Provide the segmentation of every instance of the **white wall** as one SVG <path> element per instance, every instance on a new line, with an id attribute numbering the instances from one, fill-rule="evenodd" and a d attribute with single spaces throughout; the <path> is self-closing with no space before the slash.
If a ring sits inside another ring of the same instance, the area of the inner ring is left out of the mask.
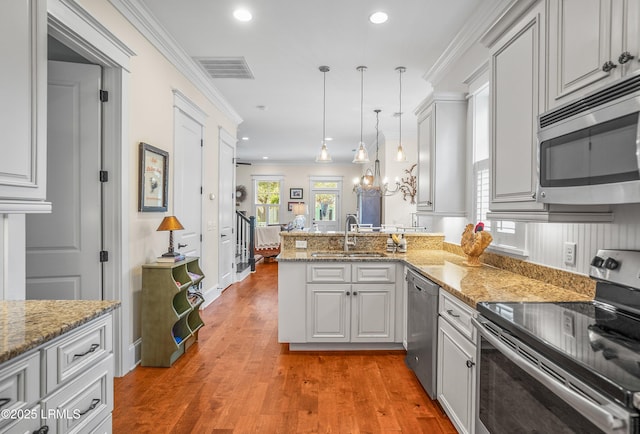
<path id="1" fill-rule="evenodd" d="M 385 152 L 382 173 L 388 178 L 390 186 L 393 186 L 396 177 L 400 179 L 409 177 L 406 172 L 413 164 L 417 163 L 417 144 L 415 139 L 408 141 L 403 139 L 403 147 L 406 157 L 406 162 L 399 162 L 395 161 L 398 144 L 398 138 L 387 135 L 385 142 Z M 411 226 L 413 222 L 412 219 L 417 207 L 416 203 L 412 204 L 409 197 L 404 201 L 402 193 L 383 198 L 383 216 L 382 221 L 387 224 L 407 226 Z M 403 121 L 403 134 L 412 128 L 411 137 L 416 137 L 417 121 L 415 116 L 407 117 L 407 122 Z M 417 176 L 417 166 L 412 173 Z"/>

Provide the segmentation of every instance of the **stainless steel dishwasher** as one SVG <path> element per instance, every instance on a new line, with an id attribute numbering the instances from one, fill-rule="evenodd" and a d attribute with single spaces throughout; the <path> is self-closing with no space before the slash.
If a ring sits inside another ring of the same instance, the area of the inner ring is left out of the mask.
<path id="1" fill-rule="evenodd" d="M 431 399 L 436 399 L 436 387 L 437 339 L 438 331 L 437 327 L 438 311 L 438 285 L 430 281 L 413 271 L 409 269 L 406 277 L 408 284 L 407 352 L 406 363 L 411 370 L 412 369 Z"/>

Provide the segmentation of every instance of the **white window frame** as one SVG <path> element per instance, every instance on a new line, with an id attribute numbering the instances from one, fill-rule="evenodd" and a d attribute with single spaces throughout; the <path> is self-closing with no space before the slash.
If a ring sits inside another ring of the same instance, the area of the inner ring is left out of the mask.
<path id="1" fill-rule="evenodd" d="M 278 208 L 279 219 L 283 220 L 283 202 L 285 202 L 284 191 L 284 176 L 278 175 L 253 175 L 252 178 L 253 187 L 252 204 L 252 215 L 257 216 L 257 206 L 265 206 L 268 208 Z M 258 183 L 263 181 L 270 182 L 279 182 L 279 191 L 280 201 L 279 205 L 261 204 L 256 204 L 256 197 L 258 189 Z M 271 223 L 267 221 L 266 225 L 275 224 L 282 224 L 282 221 Z M 266 215 L 269 215 L 268 210 Z"/>

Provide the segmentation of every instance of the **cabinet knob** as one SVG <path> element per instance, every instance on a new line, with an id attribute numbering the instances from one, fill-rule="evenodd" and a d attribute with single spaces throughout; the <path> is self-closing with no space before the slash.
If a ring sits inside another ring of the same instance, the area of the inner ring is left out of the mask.
<path id="1" fill-rule="evenodd" d="M 352 294 L 348 291 L 344 294 L 346 294 L 346 296 L 350 296 Z"/>
<path id="2" fill-rule="evenodd" d="M 470 360 L 468 360 L 466 361 L 466 365 L 468 368 L 472 368 L 475 364 L 476 363 Z"/>
<path id="3" fill-rule="evenodd" d="M 631 60 L 635 58 L 634 57 L 630 52 L 626 51 L 619 56 L 618 61 L 621 64 L 625 64 Z"/>
<path id="4" fill-rule="evenodd" d="M 425 203 L 429 206 L 432 206 L 433 205 L 432 201 L 428 201 Z"/>
<path id="5" fill-rule="evenodd" d="M 354 296 L 357 296 L 358 294 L 357 290 L 356 292 L 355 290 L 353 293 Z"/>
<path id="6" fill-rule="evenodd" d="M 613 63 L 613 62 L 609 60 L 603 64 L 602 69 L 605 72 L 609 72 L 618 67 L 617 66 L 617 65 Z"/>
<path id="7" fill-rule="evenodd" d="M 536 198 L 537 195 L 535 191 L 531 196 L 533 199 L 537 199 Z"/>

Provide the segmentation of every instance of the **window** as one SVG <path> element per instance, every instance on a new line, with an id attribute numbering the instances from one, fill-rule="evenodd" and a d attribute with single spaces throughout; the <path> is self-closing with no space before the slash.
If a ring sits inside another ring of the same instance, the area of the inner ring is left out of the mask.
<path id="1" fill-rule="evenodd" d="M 482 221 L 485 225 L 485 230 L 491 230 L 491 224 L 487 219 L 487 213 L 489 210 L 489 188 L 490 184 L 489 155 L 489 85 L 485 84 L 471 96 L 470 101 L 472 108 L 472 136 L 474 193 L 473 221 L 476 222 Z"/>
<path id="2" fill-rule="evenodd" d="M 254 177 L 254 214 L 256 218 L 256 226 L 266 226 L 280 223 L 281 208 L 282 200 L 282 177 L 264 176 L 266 177 Z"/>

